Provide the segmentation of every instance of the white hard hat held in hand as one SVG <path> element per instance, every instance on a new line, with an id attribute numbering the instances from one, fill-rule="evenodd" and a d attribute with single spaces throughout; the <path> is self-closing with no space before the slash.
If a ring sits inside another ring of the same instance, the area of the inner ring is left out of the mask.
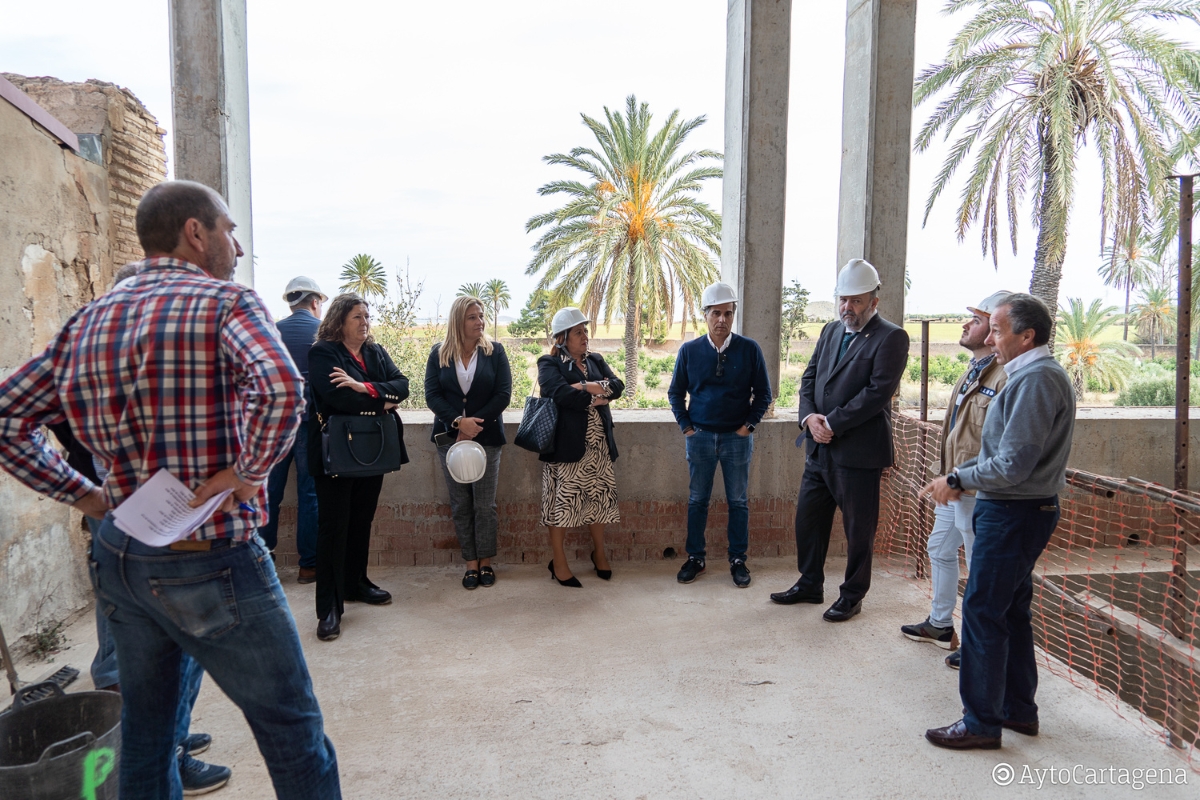
<path id="1" fill-rule="evenodd" d="M 850 260 L 840 271 L 837 278 L 836 294 L 840 297 L 845 297 L 859 295 L 871 292 L 879 288 L 880 282 L 878 272 L 870 263 L 862 259 L 856 258 Z"/>
<path id="2" fill-rule="evenodd" d="M 463 484 L 468 484 L 476 482 L 482 478 L 486 470 L 487 458 L 484 448 L 474 441 L 459 441 L 452 445 L 446 453 L 446 466 L 452 478 L 457 482 Z"/>
<path id="3" fill-rule="evenodd" d="M 572 307 L 568 307 L 560 310 L 554 315 L 552 322 L 552 335 L 556 336 L 582 323 L 591 322 L 588 318 L 584 316 L 579 309 Z"/>
<path id="4" fill-rule="evenodd" d="M 702 294 L 701 303 L 701 309 L 705 310 L 713 306 L 720 305 L 727 303 L 737 303 L 738 299 L 736 291 L 730 284 L 723 282 L 716 282 L 705 288 Z"/>

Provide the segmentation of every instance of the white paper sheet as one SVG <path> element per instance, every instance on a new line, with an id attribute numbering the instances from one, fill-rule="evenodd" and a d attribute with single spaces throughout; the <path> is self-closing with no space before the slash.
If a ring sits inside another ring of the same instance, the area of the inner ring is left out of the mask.
<path id="1" fill-rule="evenodd" d="M 195 494 L 166 469 L 161 469 L 114 510 L 114 522 L 121 531 L 148 545 L 162 547 L 185 538 L 206 522 L 229 495 L 231 490 L 216 494 L 198 508 L 190 508 L 189 503 L 195 498 Z"/>

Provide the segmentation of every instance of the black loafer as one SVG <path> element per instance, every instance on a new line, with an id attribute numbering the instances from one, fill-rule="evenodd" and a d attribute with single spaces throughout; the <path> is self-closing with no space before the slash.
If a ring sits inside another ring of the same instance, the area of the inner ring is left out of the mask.
<path id="1" fill-rule="evenodd" d="M 340 636 L 340 616 L 335 608 L 323 619 L 318 623 L 317 636 L 320 641 L 332 641 Z"/>
<path id="2" fill-rule="evenodd" d="M 824 619 L 831 622 L 845 622 L 861 612 L 861 600 L 852 604 L 843 597 L 839 597 L 823 615 Z"/>
<path id="3" fill-rule="evenodd" d="M 803 585 L 803 581 L 799 581 L 785 592 L 771 593 L 770 598 L 775 603 L 786 605 L 803 603 L 820 604 L 824 603 L 822 590 Z"/>
<path id="4" fill-rule="evenodd" d="M 479 584 L 485 588 L 493 586 L 496 581 L 496 576 L 492 567 L 488 566 L 482 566 L 480 570 Z"/>
<path id="5" fill-rule="evenodd" d="M 1036 720 L 1032 722 L 1021 722 L 1005 719 L 1002 724 L 1002 727 L 1024 735 L 1034 737 L 1039 735 L 1039 722 Z"/>
<path id="6" fill-rule="evenodd" d="M 480 585 L 481 579 L 480 572 L 477 570 L 468 570 L 465 574 L 462 580 L 462 585 L 465 589 L 472 590 L 476 588 Z"/>
<path id="7" fill-rule="evenodd" d="M 946 727 L 926 730 L 925 736 L 928 741 L 937 746 L 952 749 L 999 749 L 1001 745 L 1001 737 L 977 735 L 970 732 L 964 720 L 960 720 Z"/>
<path id="8" fill-rule="evenodd" d="M 377 587 L 369 586 L 363 586 L 358 589 L 357 592 L 352 595 L 347 596 L 346 602 L 362 602 L 371 605 L 384 605 L 392 603 L 392 597 L 390 593 Z"/>

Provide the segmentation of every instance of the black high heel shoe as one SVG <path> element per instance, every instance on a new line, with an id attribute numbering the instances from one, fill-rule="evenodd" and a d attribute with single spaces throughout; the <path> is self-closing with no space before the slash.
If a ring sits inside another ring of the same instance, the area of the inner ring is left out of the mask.
<path id="1" fill-rule="evenodd" d="M 594 550 L 591 555 L 591 559 L 596 573 L 599 578 L 607 581 L 611 579 L 612 575 L 612 570 L 600 570 L 596 564 L 595 554 Z"/>
<path id="2" fill-rule="evenodd" d="M 566 581 L 558 579 L 553 570 L 553 561 L 551 560 L 548 565 L 548 568 L 552 578 L 556 580 L 563 587 L 582 588 L 582 585 L 574 575 Z"/>

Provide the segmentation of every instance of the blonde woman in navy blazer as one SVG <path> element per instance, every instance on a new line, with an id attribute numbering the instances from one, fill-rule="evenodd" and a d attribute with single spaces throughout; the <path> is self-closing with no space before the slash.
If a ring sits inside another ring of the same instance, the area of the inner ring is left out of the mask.
<path id="1" fill-rule="evenodd" d="M 487 456 L 487 466 L 483 478 L 472 484 L 461 484 L 454 480 L 446 466 L 446 458 L 451 442 L 437 448 L 449 492 L 451 509 L 462 557 L 468 567 L 462 582 L 465 589 L 494 586 L 496 577 L 490 562 L 497 552 L 497 524 L 496 489 L 502 447 L 506 442 L 501 415 L 511 399 L 512 380 L 509 362 L 503 346 L 487 337 L 484 305 L 477 297 L 457 297 L 450 309 L 445 340 L 433 347 L 428 358 L 425 379 L 426 404 L 436 415 L 432 436 L 436 445 L 438 435 L 451 431 L 456 441 L 472 440 L 483 446 Z"/>

